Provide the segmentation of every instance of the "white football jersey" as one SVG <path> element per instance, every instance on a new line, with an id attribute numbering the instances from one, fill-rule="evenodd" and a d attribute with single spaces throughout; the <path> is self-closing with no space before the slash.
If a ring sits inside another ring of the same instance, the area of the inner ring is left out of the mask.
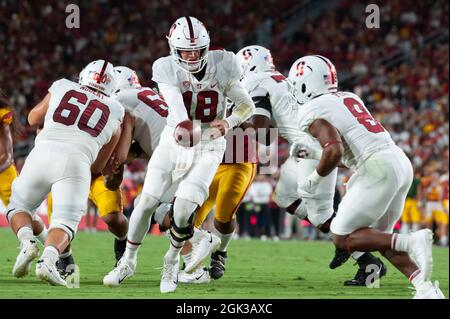
<path id="1" fill-rule="evenodd" d="M 320 144 L 314 139 L 304 132 L 298 129 L 298 107 L 293 96 L 289 91 L 289 85 L 286 78 L 280 73 L 276 71 L 268 71 L 249 74 L 242 81 L 243 85 L 255 103 L 255 115 L 262 115 L 269 118 L 272 126 L 278 128 L 280 136 L 287 140 L 291 144 L 299 139 L 311 146 L 321 149 Z M 265 103 L 261 97 L 268 97 L 270 103 Z"/>
<path id="2" fill-rule="evenodd" d="M 152 80 L 158 83 L 162 83 L 177 87 L 179 88 L 183 98 L 184 105 L 191 120 L 199 120 L 203 123 L 209 123 L 216 119 L 224 119 L 226 115 L 226 101 L 227 91 L 232 83 L 239 80 L 242 70 L 234 53 L 222 50 L 212 50 L 207 53 L 208 64 L 207 62 L 204 79 L 199 81 L 190 73 L 183 70 L 177 66 L 172 56 L 163 57 L 154 62 L 153 67 L 153 75 Z M 173 116 L 171 108 L 174 107 L 169 102 L 169 114 L 167 120 L 168 126 L 175 127 L 178 123 L 177 119 Z M 165 96 L 166 101 L 169 101 L 169 97 Z M 203 127 L 210 126 L 201 124 Z"/>
<path id="3" fill-rule="evenodd" d="M 40 141 L 55 141 L 73 144 L 85 154 L 87 155 L 91 163 L 95 160 L 102 146 L 108 143 L 115 132 L 123 120 L 124 110 L 122 106 L 116 101 L 109 97 L 73 82 L 66 79 L 62 79 L 53 83 L 49 90 L 51 97 L 43 128 L 36 138 L 36 144 Z"/>
<path id="4" fill-rule="evenodd" d="M 151 156 L 153 152 L 159 143 L 161 133 L 166 125 L 166 120 L 168 113 L 168 106 L 161 96 L 151 89 L 146 87 L 141 88 L 121 90 L 113 97 L 122 104 L 126 112 L 129 112 L 133 116 L 135 120 L 134 124 L 133 139 L 136 140 L 147 155 Z"/>
<path id="5" fill-rule="evenodd" d="M 365 106 L 363 102 L 356 94 L 348 92 L 335 92 L 337 93 L 325 94 L 311 100 L 300 107 L 298 116 L 300 129 L 305 132 L 309 132 L 309 127 L 316 119 L 324 119 L 336 128 L 342 137 L 344 149 L 343 164 L 350 168 L 356 169 L 372 154 L 376 151 L 394 143 L 390 135 L 376 119 L 374 119 Z"/>

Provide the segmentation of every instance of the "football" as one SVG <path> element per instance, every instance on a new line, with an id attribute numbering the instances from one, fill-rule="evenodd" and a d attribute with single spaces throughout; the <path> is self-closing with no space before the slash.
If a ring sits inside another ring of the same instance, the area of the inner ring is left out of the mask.
<path id="1" fill-rule="evenodd" d="M 184 147 L 191 147 L 196 145 L 200 141 L 201 135 L 201 127 L 198 121 L 192 121 L 188 119 L 179 123 L 176 127 L 174 133 L 174 138 L 178 144 Z"/>

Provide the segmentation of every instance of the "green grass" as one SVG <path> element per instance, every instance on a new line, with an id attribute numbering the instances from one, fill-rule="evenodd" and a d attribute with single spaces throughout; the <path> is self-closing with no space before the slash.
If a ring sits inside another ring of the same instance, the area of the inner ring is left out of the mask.
<path id="1" fill-rule="evenodd" d="M 111 270 L 114 262 L 112 248 L 113 237 L 108 233 L 79 233 L 73 244 L 74 255 L 80 268 L 80 289 L 70 289 L 63 287 L 52 287 L 39 281 L 34 275 L 34 264 L 31 275 L 18 280 L 11 275 L 11 270 L 18 251 L 18 242 L 9 229 L 0 229 L 0 298 L 178 298 L 212 298 L 216 299 L 233 298 L 347 298 L 351 299 L 360 298 L 376 299 L 381 298 L 411 298 L 410 283 L 389 263 L 387 276 L 383 278 L 379 289 L 371 289 L 364 287 L 344 287 L 342 282 L 354 275 L 356 268 L 351 260 L 339 269 L 329 270 L 328 263 L 335 250 L 330 242 L 304 242 L 300 241 L 264 242 L 257 240 L 237 240 L 232 242 L 229 248 L 229 255 L 226 274 L 222 279 L 205 285 L 194 285 L 180 284 L 174 294 L 161 295 L 159 291 L 160 269 L 162 265 L 162 258 L 169 244 L 166 237 L 148 236 L 140 250 L 137 270 L 137 274 L 117 288 L 109 288 L 102 286 L 102 277 Z M 449 293 L 449 249 L 436 247 L 433 252 L 434 260 L 433 280 L 438 280 L 446 297 Z"/>

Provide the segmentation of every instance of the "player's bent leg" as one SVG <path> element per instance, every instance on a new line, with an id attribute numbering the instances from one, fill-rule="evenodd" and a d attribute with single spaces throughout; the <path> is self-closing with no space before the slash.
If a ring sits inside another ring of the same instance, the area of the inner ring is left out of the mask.
<path id="1" fill-rule="evenodd" d="M 103 283 L 105 286 L 114 287 L 120 285 L 125 279 L 133 276 L 135 272 L 137 263 L 137 256 L 138 250 L 149 229 L 152 215 L 156 208 L 160 200 L 150 194 L 142 193 L 137 202 L 130 218 L 129 224 L 128 237 L 125 252 L 122 258 L 117 262 L 117 266 L 103 278 Z"/>
<path id="2" fill-rule="evenodd" d="M 115 254 L 116 262 L 118 262 L 124 253 L 126 248 L 128 228 L 128 221 L 124 214 L 120 212 L 112 212 L 102 217 L 102 219 L 108 226 L 109 231 L 115 236 L 114 245 L 114 250 Z"/>

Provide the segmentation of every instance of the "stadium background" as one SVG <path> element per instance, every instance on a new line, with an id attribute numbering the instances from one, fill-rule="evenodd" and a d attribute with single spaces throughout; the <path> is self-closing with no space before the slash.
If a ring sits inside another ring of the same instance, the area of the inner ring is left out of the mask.
<path id="1" fill-rule="evenodd" d="M 448 128 L 448 98 L 449 82 L 448 1 L 374 1 L 380 8 L 380 28 L 368 29 L 365 25 L 367 1 L 332 0 L 326 1 L 291 0 L 199 1 L 72 1 L 80 6 L 82 26 L 78 29 L 69 29 L 65 27 L 67 1 L 49 1 L 45 2 L 0 0 L 0 89 L 10 100 L 19 123 L 14 146 L 16 166 L 19 170 L 32 147 L 35 133 L 26 123 L 28 111 L 44 96 L 52 82 L 63 77 L 75 80 L 83 66 L 92 60 L 100 58 L 108 59 L 115 65 L 126 65 L 137 71 L 143 85 L 151 85 L 151 67 L 154 60 L 169 53 L 165 36 L 170 26 L 179 16 L 192 15 L 203 21 L 210 32 L 212 44 L 235 52 L 245 45 L 256 44 L 265 46 L 271 50 L 275 64 L 281 73 L 287 74 L 290 66 L 298 57 L 309 54 L 320 54 L 332 59 L 337 69 L 341 90 L 352 90 L 361 96 L 376 119 L 380 121 L 411 159 L 417 174 L 423 181 L 436 172 L 448 193 L 449 135 Z M 270 239 L 328 239 L 318 234 L 305 222 L 296 223 L 270 200 L 270 194 L 253 194 L 251 189 L 240 209 L 241 228 L 238 235 Z M 123 189 L 126 210 L 131 211 L 134 197 L 138 194 L 145 175 L 145 162 L 137 162 L 127 167 Z M 278 174 L 258 176 L 256 183 L 275 185 Z M 289 149 L 281 139 L 278 151 L 279 166 L 287 158 Z M 342 193 L 348 172 L 340 171 L 338 189 Z M 0 206 L 0 226 L 7 226 L 2 211 Z M 97 230 L 105 229 L 105 225 L 98 219 Z M 85 218 L 80 230 L 88 230 Z M 39 213 L 45 216 L 45 202 Z"/>

